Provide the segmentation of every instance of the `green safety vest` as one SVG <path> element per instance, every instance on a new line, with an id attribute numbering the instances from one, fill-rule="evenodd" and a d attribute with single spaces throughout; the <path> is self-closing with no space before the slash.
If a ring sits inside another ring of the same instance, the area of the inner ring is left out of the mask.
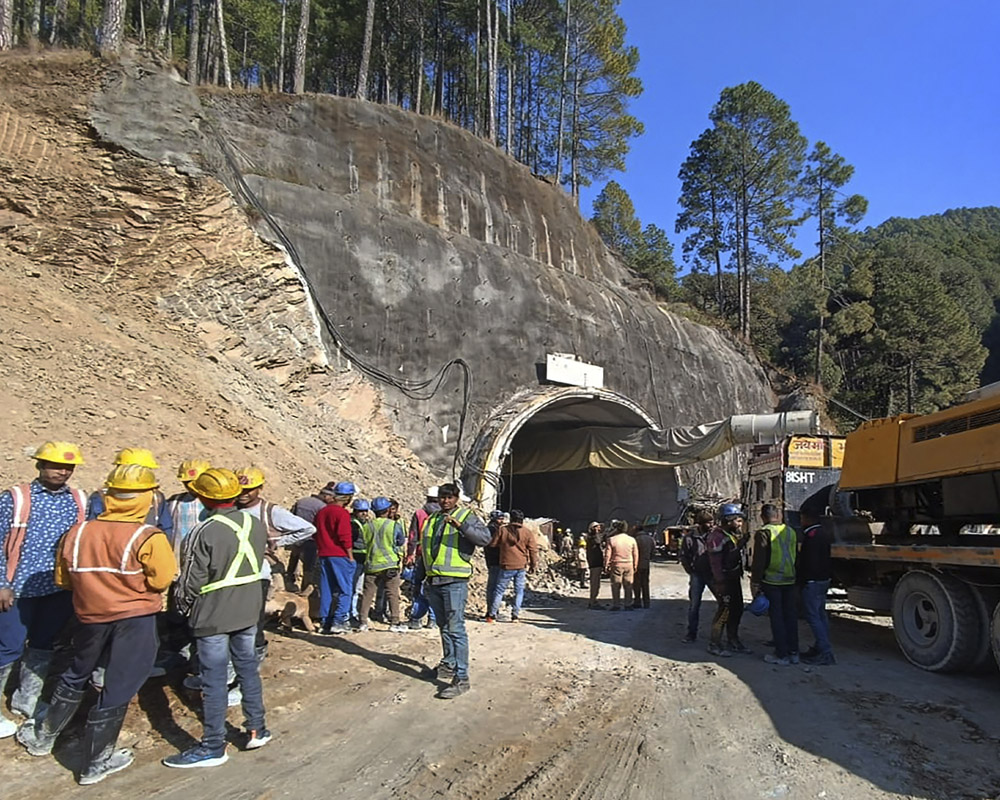
<path id="1" fill-rule="evenodd" d="M 238 539 L 238 549 L 223 578 L 200 587 L 200 594 L 204 595 L 220 589 L 238 586 L 252 583 L 262 580 L 260 563 L 250 541 L 253 517 L 248 512 L 243 512 L 243 522 L 242 526 L 227 517 L 220 515 L 214 515 L 208 519 L 224 524 L 232 529 Z M 248 563 L 251 571 L 249 575 L 237 576 L 244 563 Z"/>
<path id="2" fill-rule="evenodd" d="M 387 517 L 379 517 L 364 523 L 362 529 L 367 557 L 364 570 L 368 573 L 376 573 L 398 568 L 400 561 L 400 556 L 396 549 L 395 534 L 397 522 Z"/>
<path id="3" fill-rule="evenodd" d="M 421 527 L 421 549 L 427 577 L 448 577 L 468 579 L 473 575 L 471 561 L 458 548 L 460 533 L 458 529 L 445 523 L 444 516 L 452 516 L 462 524 L 472 513 L 471 509 L 461 507 L 448 514 L 439 511 L 429 515 Z"/>
<path id="4" fill-rule="evenodd" d="M 763 576 L 763 582 L 774 585 L 787 585 L 795 583 L 795 570 L 797 537 L 794 529 L 784 524 L 768 524 L 762 528 L 770 534 L 770 559 Z"/>

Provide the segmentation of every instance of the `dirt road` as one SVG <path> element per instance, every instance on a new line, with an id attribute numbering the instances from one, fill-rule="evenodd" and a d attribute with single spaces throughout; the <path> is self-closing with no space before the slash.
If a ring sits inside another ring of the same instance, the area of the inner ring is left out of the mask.
<path id="1" fill-rule="evenodd" d="M 470 621 L 473 692 L 449 703 L 433 699 L 433 686 L 418 676 L 422 666 L 435 664 L 441 650 L 435 633 L 392 634 L 378 630 L 336 638 L 271 634 L 272 654 L 265 666 L 265 692 L 275 741 L 263 750 L 247 754 L 230 747 L 230 763 L 214 770 L 170 771 L 158 764 L 161 757 L 192 742 L 199 729 L 195 714 L 158 680 L 148 682 L 129 718 L 129 737 L 136 744 L 138 764 L 91 790 L 76 787 L 70 771 L 81 759 L 76 731 L 64 738 L 53 759 L 32 759 L 10 740 L 0 743 L 0 784 L 5 798 L 77 797 L 146 798 L 559 798 L 994 798 L 1000 791 L 1000 768 L 996 763 L 1000 726 L 994 711 L 1000 687 L 998 676 L 930 676 L 908 665 L 897 652 L 889 628 L 855 616 L 836 616 L 832 631 L 841 664 L 833 668 L 773 667 L 761 662 L 767 620 L 746 618 L 744 639 L 758 651 L 754 655 L 713 661 L 702 645 L 683 645 L 686 579 L 676 564 L 654 564 L 652 609 L 634 612 L 588 611 L 582 597 L 536 601 L 518 625 Z M 704 631 L 714 605 L 708 600 L 702 613 Z"/>

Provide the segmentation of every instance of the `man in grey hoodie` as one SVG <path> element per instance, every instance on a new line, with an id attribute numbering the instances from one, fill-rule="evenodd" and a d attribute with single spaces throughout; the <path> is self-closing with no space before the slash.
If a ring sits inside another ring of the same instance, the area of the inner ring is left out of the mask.
<path id="1" fill-rule="evenodd" d="M 243 692 L 242 702 L 248 736 L 246 749 L 256 749 L 268 743 L 272 737 L 265 724 L 262 688 L 255 648 L 256 630 L 263 600 L 260 583 L 267 542 L 267 531 L 263 523 L 251 514 L 236 508 L 235 501 L 242 488 L 235 474 L 227 469 L 208 469 L 190 484 L 190 488 L 211 514 L 191 532 L 185 541 L 182 571 L 177 583 L 177 605 L 188 617 L 190 627 L 197 643 L 203 696 L 203 735 L 200 744 L 162 760 L 166 766 L 180 768 L 219 766 L 227 760 L 225 733 L 227 702 L 227 662 L 230 655 Z"/>

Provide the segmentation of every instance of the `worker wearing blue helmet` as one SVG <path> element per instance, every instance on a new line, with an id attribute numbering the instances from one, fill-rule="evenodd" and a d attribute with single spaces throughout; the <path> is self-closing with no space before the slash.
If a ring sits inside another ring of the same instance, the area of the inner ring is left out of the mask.
<path id="1" fill-rule="evenodd" d="M 705 540 L 711 571 L 710 588 L 717 602 L 717 609 L 712 621 L 710 641 L 708 652 L 717 656 L 726 657 L 736 653 L 746 654 L 751 652 L 739 639 L 739 626 L 744 608 L 742 586 L 744 555 L 749 536 L 744 530 L 744 513 L 740 505 L 726 502 L 719 510 L 721 525 L 713 529 Z M 727 644 L 723 645 L 722 638 L 724 630 L 727 636 Z"/>

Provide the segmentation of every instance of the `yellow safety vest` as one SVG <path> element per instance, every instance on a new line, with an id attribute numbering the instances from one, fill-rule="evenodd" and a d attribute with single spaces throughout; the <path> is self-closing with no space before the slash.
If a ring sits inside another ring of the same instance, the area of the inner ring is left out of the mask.
<path id="1" fill-rule="evenodd" d="M 769 562 L 763 577 L 764 582 L 773 585 L 789 585 L 795 583 L 796 541 L 796 535 L 794 529 L 784 524 L 769 524 L 762 527 L 770 535 L 770 555 Z"/>
<path id="2" fill-rule="evenodd" d="M 460 533 L 458 529 L 446 523 L 445 516 L 451 516 L 462 524 L 472 513 L 471 509 L 464 508 L 448 513 L 439 511 L 429 515 L 421 527 L 421 549 L 427 577 L 449 577 L 467 579 L 472 577 L 472 566 L 468 557 L 460 551 L 458 546 Z"/>
<path id="3" fill-rule="evenodd" d="M 226 516 L 214 515 L 211 520 L 224 524 L 232 529 L 238 538 L 238 550 L 225 575 L 222 579 L 207 584 L 201 587 L 200 594 L 204 595 L 220 589 L 248 584 L 262 580 L 262 575 L 259 561 L 250 541 L 253 517 L 248 512 L 243 512 L 243 526 L 238 525 Z M 238 577 L 238 573 L 245 562 L 249 564 L 252 573 Z"/>
<path id="4" fill-rule="evenodd" d="M 365 564 L 365 572 L 370 573 L 381 572 L 399 567 L 400 557 L 396 550 L 395 537 L 396 521 L 384 516 L 365 522 L 362 527 L 362 535 L 364 540 L 367 557 Z"/>

